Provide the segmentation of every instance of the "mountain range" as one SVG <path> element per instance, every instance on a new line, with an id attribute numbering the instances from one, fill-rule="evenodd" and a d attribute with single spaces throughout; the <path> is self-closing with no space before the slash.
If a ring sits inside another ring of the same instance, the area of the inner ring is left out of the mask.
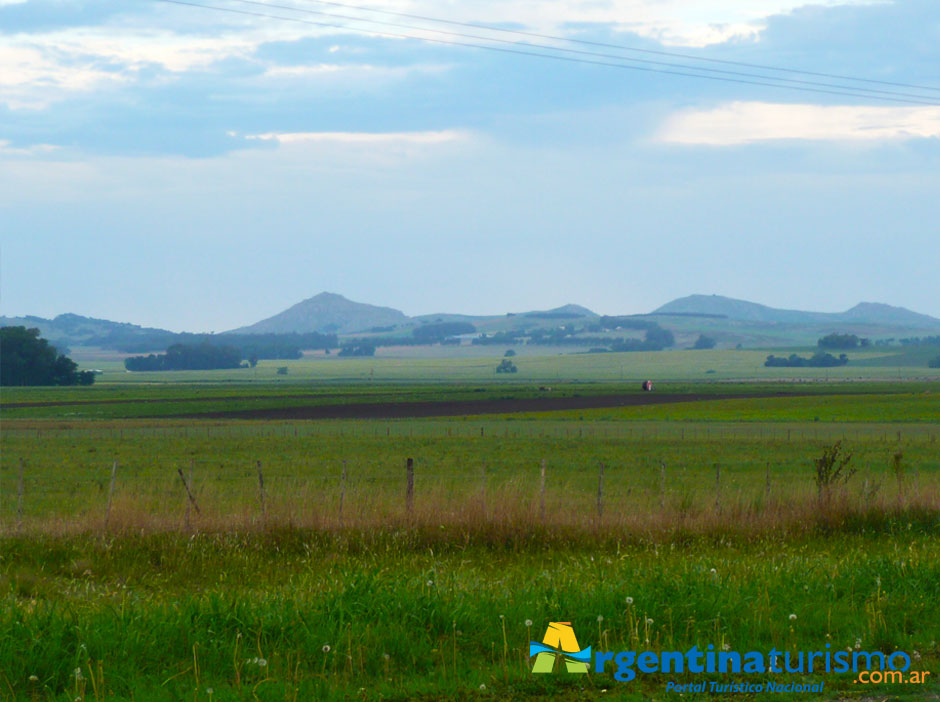
<path id="1" fill-rule="evenodd" d="M 841 313 L 826 313 L 773 308 L 752 302 L 715 295 L 690 295 L 670 302 L 646 314 L 629 316 L 651 320 L 673 330 L 681 343 L 690 343 L 698 333 L 708 334 L 724 344 L 757 346 L 787 343 L 814 343 L 818 335 L 835 331 L 877 338 L 915 336 L 940 333 L 940 319 L 883 303 L 863 302 Z M 256 323 L 227 332 L 243 334 L 323 333 L 343 336 L 410 335 L 413 330 L 424 325 L 445 322 L 461 322 L 472 324 L 478 332 L 494 333 L 502 331 L 573 324 L 587 327 L 596 324 L 599 315 L 586 307 L 570 304 L 551 309 L 493 315 L 475 315 L 440 313 L 411 317 L 396 309 L 352 301 L 336 293 L 323 292 Z M 153 340 L 155 350 L 161 350 L 176 337 L 172 332 L 64 313 L 52 319 L 36 317 L 0 317 L 0 326 L 22 325 L 39 328 L 44 336 L 60 346 L 97 346 L 115 348 L 116 339 Z"/>

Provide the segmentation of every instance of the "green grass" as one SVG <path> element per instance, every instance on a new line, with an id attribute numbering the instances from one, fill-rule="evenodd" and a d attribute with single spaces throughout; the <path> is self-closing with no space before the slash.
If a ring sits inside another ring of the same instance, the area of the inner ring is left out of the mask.
<path id="1" fill-rule="evenodd" d="M 516 543 L 503 548 L 461 545 L 410 532 L 325 538 L 299 532 L 243 535 L 7 540 L 4 545 L 5 593 L 0 603 L 0 679 L 17 698 L 138 700 L 545 699 L 603 699 L 618 693 L 662 697 L 665 680 L 692 681 L 693 675 L 642 675 L 631 683 L 615 683 L 610 673 L 583 678 L 565 675 L 533 676 L 528 672 L 527 641 L 540 639 L 547 621 L 572 621 L 581 645 L 600 650 L 687 650 L 690 646 L 769 651 L 843 649 L 918 651 L 915 669 L 936 669 L 940 574 L 935 535 L 901 521 L 889 524 L 881 536 L 819 534 L 804 540 L 761 539 L 753 542 L 641 542 L 610 547 Z M 852 675 L 825 675 L 827 691 L 853 691 Z M 798 675 L 779 675 L 781 682 L 808 679 Z"/>
<path id="2" fill-rule="evenodd" d="M 540 638 L 548 621 L 572 621 L 581 645 L 600 650 L 681 650 L 727 645 L 739 651 L 852 649 L 919 652 L 914 668 L 936 671 L 940 656 L 940 454 L 932 384 L 840 384 L 840 395 L 729 400 L 530 416 L 384 421 L 267 422 L 41 416 L 4 417 L 0 443 L 0 698 L 19 700 L 497 700 L 666 699 L 665 681 L 692 682 L 692 675 L 642 675 L 631 683 L 616 683 L 610 675 L 531 675 L 526 642 Z M 235 397 L 287 403 L 298 386 L 230 386 L 224 384 L 4 391 L 4 401 L 83 401 L 121 413 L 176 398 L 210 405 Z M 360 401 L 373 396 L 430 399 L 534 392 L 531 385 L 337 384 L 317 390 Z M 826 679 L 825 699 L 937 695 L 938 686 L 856 686 L 851 675 L 779 676 L 780 682 Z M 858 472 L 825 502 L 819 501 L 811 461 L 840 439 Z M 407 456 L 415 459 L 415 495 L 410 514 L 405 501 Z M 178 470 L 188 477 L 201 513 L 188 506 Z M 675 383 L 675 387 L 728 392 L 724 384 Z M 109 481 L 114 460 L 118 463 L 108 527 Z M 600 464 L 604 464 L 602 512 L 597 511 Z M 598 391 L 598 386 L 571 384 L 563 392 Z M 832 387 L 812 383 L 807 392 L 831 392 Z M 259 489 L 258 460 L 264 476 L 264 503 Z M 734 390 L 751 393 L 761 386 L 740 384 Z M 540 467 L 546 465 L 543 499 Z"/>

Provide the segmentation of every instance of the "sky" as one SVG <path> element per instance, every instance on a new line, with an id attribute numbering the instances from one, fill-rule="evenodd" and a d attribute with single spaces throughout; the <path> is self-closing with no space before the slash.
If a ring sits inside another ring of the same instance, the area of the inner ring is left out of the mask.
<path id="1" fill-rule="evenodd" d="M 258 321 L 324 290 L 417 315 L 437 312 L 502 313 L 577 303 L 604 314 L 642 313 L 684 294 L 720 294 L 786 308 L 841 312 L 861 301 L 885 302 L 940 317 L 940 11 L 935 0 L 797 2 L 790 0 L 376 0 L 339 4 L 301 0 L 191 0 L 216 9 L 151 0 L 0 0 L 0 314 L 51 316 L 67 312 L 176 330 L 222 331 Z M 813 91 L 702 78 L 701 66 L 730 72 L 710 76 L 757 82 L 753 74 L 790 77 Z M 396 15 L 392 12 L 547 35 L 548 39 Z M 744 67 L 741 63 L 881 81 L 876 83 Z M 818 83 L 885 91 L 833 95 Z"/>

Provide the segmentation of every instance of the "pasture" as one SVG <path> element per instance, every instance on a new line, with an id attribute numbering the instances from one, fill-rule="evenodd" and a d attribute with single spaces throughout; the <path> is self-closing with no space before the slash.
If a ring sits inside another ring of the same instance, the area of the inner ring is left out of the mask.
<path id="1" fill-rule="evenodd" d="M 540 396 L 536 388 L 520 382 L 492 384 L 217 385 L 101 386 L 86 389 L 5 391 L 0 445 L 0 697 L 49 700 L 666 699 L 665 681 L 693 676 L 655 674 L 620 684 L 609 674 L 532 676 L 527 641 L 540 639 L 547 621 L 572 621 L 582 645 L 601 650 L 685 650 L 693 645 L 740 650 L 821 650 L 825 647 L 916 652 L 916 669 L 936 671 L 940 653 L 940 418 L 932 383 L 805 384 L 805 393 L 767 398 L 765 385 L 675 383 L 670 391 L 741 396 L 664 404 L 501 415 L 353 420 L 271 421 L 178 417 L 193 407 L 206 411 L 297 403 L 468 401 L 477 397 Z M 781 681 L 825 680 L 825 697 L 902 695 L 929 699 L 938 686 L 855 685 L 851 675 L 787 675 Z M 820 491 L 812 463 L 837 441 L 850 456 L 851 479 Z M 551 392 L 569 396 L 628 391 L 624 386 L 562 385 Z"/>

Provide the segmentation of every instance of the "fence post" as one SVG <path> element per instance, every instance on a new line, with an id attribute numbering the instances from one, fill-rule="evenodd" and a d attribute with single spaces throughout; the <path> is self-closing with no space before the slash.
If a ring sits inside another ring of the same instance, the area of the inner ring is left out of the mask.
<path id="1" fill-rule="evenodd" d="M 347 476 L 347 462 L 344 458 L 342 462 L 341 485 L 339 504 L 339 519 L 341 526 L 343 519 L 343 512 L 346 488 Z"/>
<path id="2" fill-rule="evenodd" d="M 407 480 L 406 495 L 406 510 L 409 515 L 413 513 L 414 487 L 414 463 L 413 458 L 408 457 L 406 461 L 406 476 Z"/>
<path id="3" fill-rule="evenodd" d="M 720 464 L 716 462 L 715 467 L 716 494 L 715 501 L 715 507 L 718 512 L 722 511 L 721 510 L 721 473 Z"/>
<path id="4" fill-rule="evenodd" d="M 259 459 L 256 463 L 257 467 L 259 490 L 259 500 L 262 516 L 262 520 L 266 520 L 266 506 L 264 482 L 262 468 L 262 463 Z"/>
<path id="5" fill-rule="evenodd" d="M 185 477 L 181 468 L 178 468 L 178 474 L 187 494 L 188 499 L 186 515 L 186 526 L 188 530 L 190 525 L 189 521 L 190 509 L 190 505 L 194 508 L 197 514 L 201 513 L 195 498 Z M 192 480 L 192 466 L 194 459 L 190 463 L 190 480 Z"/>
<path id="6" fill-rule="evenodd" d="M 768 462 L 766 463 L 765 482 L 765 500 L 769 500 L 771 492 L 771 478 L 770 463 Z"/>
<path id="7" fill-rule="evenodd" d="M 19 465 L 17 487 L 16 528 L 18 533 L 22 528 L 23 505 L 24 483 L 24 461 L 21 457 L 19 460 Z"/>
<path id="8" fill-rule="evenodd" d="M 660 481 L 660 509 L 665 509 L 666 476 L 666 467 L 664 462 L 661 462 Z"/>
<path id="9" fill-rule="evenodd" d="M 484 520 L 486 519 L 486 464 L 485 459 L 482 464 L 481 475 L 481 507 Z"/>
<path id="10" fill-rule="evenodd" d="M 545 498 L 546 476 L 546 460 L 542 458 L 540 470 L 540 518 L 543 522 L 545 518 Z"/>
<path id="11" fill-rule="evenodd" d="M 603 517 L 603 485 L 605 465 L 602 463 L 599 464 L 598 489 L 597 494 L 597 515 L 599 519 Z"/>
<path id="12" fill-rule="evenodd" d="M 110 480 L 108 498 L 104 528 L 106 533 L 108 530 L 112 505 L 116 474 L 118 464 L 117 460 L 114 459 L 112 467 Z"/>

